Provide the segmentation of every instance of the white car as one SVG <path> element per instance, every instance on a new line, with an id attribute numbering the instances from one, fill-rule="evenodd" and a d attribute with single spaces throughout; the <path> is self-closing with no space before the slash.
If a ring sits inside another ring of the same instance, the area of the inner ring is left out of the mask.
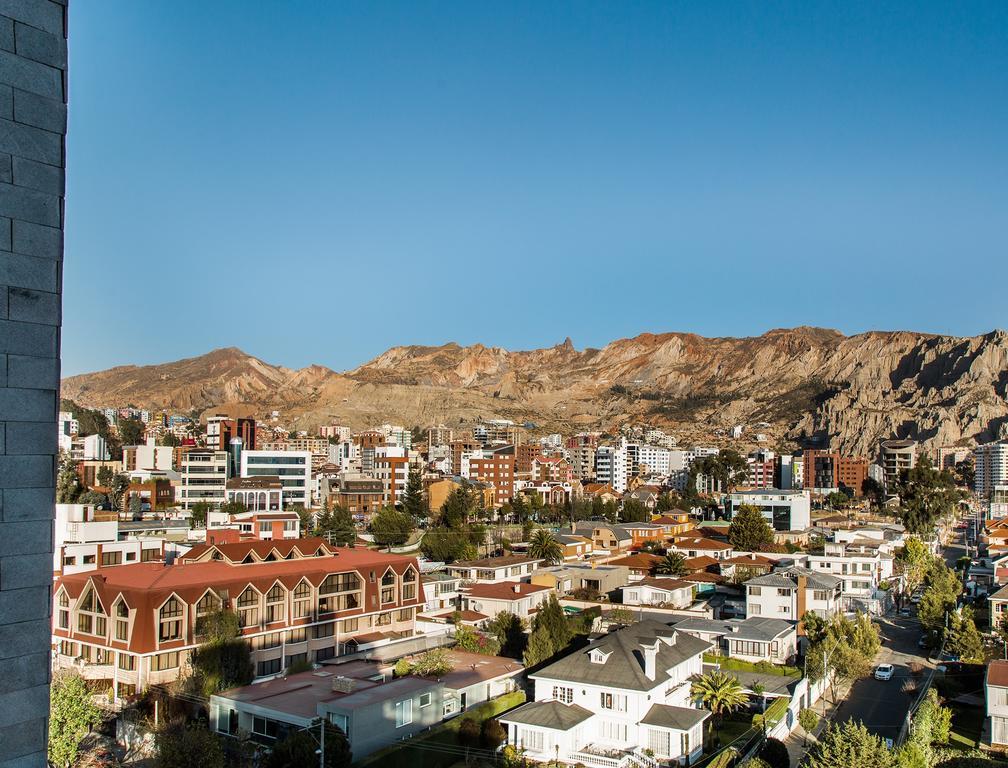
<path id="1" fill-rule="evenodd" d="M 894 670 L 893 664 L 881 664 L 876 669 L 874 673 L 874 678 L 877 680 L 889 681 L 893 676 Z"/>

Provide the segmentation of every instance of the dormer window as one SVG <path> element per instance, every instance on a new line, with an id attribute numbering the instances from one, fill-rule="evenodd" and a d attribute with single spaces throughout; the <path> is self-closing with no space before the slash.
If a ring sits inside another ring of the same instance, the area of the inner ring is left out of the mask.
<path id="1" fill-rule="evenodd" d="M 285 591 L 280 584 L 275 584 L 269 591 L 266 596 L 266 623 L 280 622 L 285 620 L 286 614 L 286 596 Z"/>
<path id="2" fill-rule="evenodd" d="M 161 609 L 159 615 L 159 641 L 163 642 L 180 639 L 182 635 L 182 603 L 173 595 L 164 605 Z"/>
<path id="3" fill-rule="evenodd" d="M 613 652 L 595 648 L 589 654 L 589 659 L 591 663 L 598 664 L 604 664 L 611 654 Z"/>
<path id="4" fill-rule="evenodd" d="M 65 630 L 69 630 L 70 615 L 69 606 L 69 600 L 65 591 L 61 591 L 58 600 L 58 628 Z"/>
<path id="5" fill-rule="evenodd" d="M 121 642 L 127 642 L 129 634 L 129 624 L 128 620 L 129 614 L 129 609 L 121 597 L 114 605 L 115 639 Z"/>
<path id="6" fill-rule="evenodd" d="M 104 637 L 106 633 L 106 618 L 104 609 L 93 588 L 89 588 L 78 603 L 78 631 L 87 634 Z"/>
<path id="7" fill-rule="evenodd" d="M 402 588 L 402 600 L 412 600 L 416 598 L 416 573 L 412 567 L 408 567 L 402 578 L 403 583 Z"/>
<path id="8" fill-rule="evenodd" d="M 221 609 L 221 600 L 213 593 L 208 591 L 197 603 L 195 608 L 196 618 L 199 619 Z"/>

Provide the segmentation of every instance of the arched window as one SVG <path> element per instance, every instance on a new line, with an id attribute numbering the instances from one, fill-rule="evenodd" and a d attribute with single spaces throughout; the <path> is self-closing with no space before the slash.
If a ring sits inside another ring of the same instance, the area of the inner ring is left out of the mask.
<path id="1" fill-rule="evenodd" d="M 307 582 L 301 581 L 297 586 L 294 591 L 293 597 L 292 618 L 296 619 L 308 617 L 311 612 L 311 588 Z"/>
<path id="2" fill-rule="evenodd" d="M 395 597 L 396 589 L 395 590 L 396 579 L 395 575 L 390 569 L 382 576 L 381 583 L 381 590 L 380 597 L 381 603 L 390 603 L 395 601 Z"/>
<path id="3" fill-rule="evenodd" d="M 163 642 L 180 639 L 182 636 L 182 623 L 183 607 L 181 601 L 173 596 L 161 607 L 159 618 L 159 640 Z"/>
<path id="4" fill-rule="evenodd" d="M 124 600 L 120 597 L 116 602 L 113 610 L 115 625 L 115 640 L 123 642 L 127 642 L 129 638 L 129 609 Z"/>
<path id="5" fill-rule="evenodd" d="M 58 625 L 60 629 L 69 630 L 70 621 L 69 600 L 65 591 L 61 591 L 58 600 Z"/>
<path id="6" fill-rule="evenodd" d="M 105 611 L 93 587 L 89 587 L 78 603 L 78 631 L 84 633 L 101 637 L 105 637 L 107 628 Z"/>
<path id="7" fill-rule="evenodd" d="M 402 600 L 411 600 L 415 599 L 417 594 L 416 579 L 416 573 L 410 565 L 403 575 L 402 579 L 403 583 L 402 588 Z"/>
<path id="8" fill-rule="evenodd" d="M 250 585 L 239 597 L 237 603 L 237 610 L 239 621 L 239 626 L 243 628 L 253 626 L 259 625 L 259 595 Z"/>
<path id="9" fill-rule="evenodd" d="M 221 609 L 223 603 L 218 596 L 212 592 L 208 591 L 197 603 L 195 608 L 196 618 L 202 618 Z"/>
<path id="10" fill-rule="evenodd" d="M 266 623 L 280 622 L 285 620 L 286 616 L 286 592 L 280 584 L 275 584 L 269 591 L 266 596 L 266 614 L 265 619 Z"/>

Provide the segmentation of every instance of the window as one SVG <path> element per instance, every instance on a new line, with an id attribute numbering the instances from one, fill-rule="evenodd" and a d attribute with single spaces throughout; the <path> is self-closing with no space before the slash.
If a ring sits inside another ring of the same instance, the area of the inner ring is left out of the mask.
<path id="1" fill-rule="evenodd" d="M 122 564 L 122 551 L 113 551 L 111 552 L 102 552 L 102 566 L 112 566 Z"/>
<path id="2" fill-rule="evenodd" d="M 237 602 L 239 626 L 244 628 L 259 625 L 259 595 L 251 586 L 246 588 L 239 597 Z"/>
<path id="3" fill-rule="evenodd" d="M 281 660 L 278 658 L 259 662 L 257 666 L 257 676 L 260 677 L 279 673 L 281 668 Z"/>
<path id="4" fill-rule="evenodd" d="M 182 603 L 177 598 L 173 596 L 164 605 L 160 610 L 159 621 L 159 640 L 162 642 L 180 639 L 182 635 Z"/>
<path id="5" fill-rule="evenodd" d="M 421 694 L 419 698 L 419 708 L 425 708 L 431 704 L 432 695 L 429 691 Z"/>
<path id="6" fill-rule="evenodd" d="M 396 729 L 412 723 L 412 700 L 406 700 L 395 703 Z"/>
<path id="7" fill-rule="evenodd" d="M 778 613 L 784 615 L 789 615 L 790 613 L 790 607 L 788 606 L 779 606 L 778 609 Z"/>
<path id="8" fill-rule="evenodd" d="M 670 733 L 664 730 L 653 728 L 648 728 L 648 747 L 657 757 L 665 757 L 670 756 Z"/>
<path id="9" fill-rule="evenodd" d="M 134 671 L 136 668 L 136 657 L 130 654 L 118 653 L 118 669 L 125 671 Z"/>
<path id="10" fill-rule="evenodd" d="M 829 597 L 828 591 L 824 590 L 814 590 L 813 595 L 813 599 L 817 601 L 827 601 Z"/>
<path id="11" fill-rule="evenodd" d="M 311 589 L 307 582 L 303 581 L 298 584 L 294 591 L 293 599 L 292 618 L 296 619 L 308 617 L 311 611 Z"/>
<path id="12" fill-rule="evenodd" d="M 413 618 L 413 608 L 400 609 L 396 614 L 396 621 L 400 622 L 409 621 Z"/>
<path id="13" fill-rule="evenodd" d="M 159 561 L 161 558 L 161 553 L 159 549 L 147 548 L 141 550 L 141 562 L 150 562 Z"/>
<path id="14" fill-rule="evenodd" d="M 127 551 L 125 554 L 125 560 L 128 562 L 136 561 L 136 551 Z"/>
<path id="15" fill-rule="evenodd" d="M 558 686 L 554 686 L 552 691 L 554 699 L 562 702 L 566 704 L 571 704 L 573 700 L 573 689 L 568 687 Z"/>
<path id="16" fill-rule="evenodd" d="M 386 603 L 394 602 L 395 598 L 395 587 L 383 587 L 381 591 L 381 601 L 383 604 Z"/>
<path id="17" fill-rule="evenodd" d="M 158 654 L 152 657 L 151 662 L 151 667 L 152 671 L 160 671 L 174 669 L 179 667 L 179 652 L 175 651 L 171 652 Z"/>
<path id="18" fill-rule="evenodd" d="M 305 642 L 307 638 L 306 628 L 302 628 L 291 630 L 287 633 L 286 643 L 291 644 Z"/>
<path id="19" fill-rule="evenodd" d="M 416 573 L 412 568 L 408 568 L 402 579 L 403 583 L 402 590 L 402 600 L 411 600 L 416 598 Z"/>
<path id="20" fill-rule="evenodd" d="M 74 566 L 76 563 L 76 558 L 73 556 L 65 556 L 64 559 L 64 566 Z"/>
<path id="21" fill-rule="evenodd" d="M 84 555 L 82 559 L 83 564 L 95 564 L 96 560 L 96 555 Z"/>
<path id="22" fill-rule="evenodd" d="M 58 600 L 58 625 L 60 629 L 69 630 L 70 613 L 69 610 L 69 602 L 68 597 L 65 591 L 60 593 Z"/>
<path id="23" fill-rule="evenodd" d="M 211 592 L 207 592 L 196 604 L 196 617 L 199 618 L 206 616 L 220 609 L 221 605 L 221 601 L 216 595 Z"/>
<path id="24" fill-rule="evenodd" d="M 736 654 L 761 657 L 765 655 L 765 644 L 753 641 L 748 641 L 734 640 L 732 643 L 732 653 Z"/>
<path id="25" fill-rule="evenodd" d="M 749 586 L 749 594 L 752 596 L 761 596 L 761 588 L 758 586 Z"/>
<path id="26" fill-rule="evenodd" d="M 115 625 L 115 640 L 124 642 L 128 640 L 128 618 L 129 610 L 124 601 L 121 599 L 116 602 L 114 607 Z"/>
<path id="27" fill-rule="evenodd" d="M 351 619 L 346 619 L 341 622 L 341 631 L 346 633 L 347 632 L 354 632 L 358 630 L 359 621 L 356 617 Z"/>
<path id="28" fill-rule="evenodd" d="M 257 735 L 273 739 L 277 738 L 277 722 L 260 716 L 253 716 L 252 732 Z"/>
<path id="29" fill-rule="evenodd" d="M 777 588 L 777 595 L 783 597 L 789 597 L 791 594 L 791 589 L 787 588 Z"/>
<path id="30" fill-rule="evenodd" d="M 321 624 L 314 626 L 313 635 L 316 639 L 330 637 L 334 635 L 335 622 L 331 622 L 329 623 Z"/>
<path id="31" fill-rule="evenodd" d="M 627 724 L 616 721 L 602 720 L 600 732 L 603 739 L 620 742 L 627 742 Z"/>
<path id="32" fill-rule="evenodd" d="M 266 596 L 266 623 L 280 622 L 285 620 L 286 616 L 285 590 L 279 584 L 275 584 L 269 591 Z"/>
<path id="33" fill-rule="evenodd" d="M 375 620 L 375 625 L 382 626 L 391 624 L 392 615 L 390 611 L 389 613 L 383 613 L 378 615 Z"/>
<path id="34" fill-rule="evenodd" d="M 344 714 L 334 713 L 330 712 L 329 715 L 330 722 L 338 728 L 345 734 L 347 734 L 349 729 L 349 720 L 348 716 Z"/>
<path id="35" fill-rule="evenodd" d="M 600 706 L 604 709 L 619 711 L 626 711 L 627 697 L 624 695 L 614 694 L 607 692 L 600 692 Z"/>
<path id="36" fill-rule="evenodd" d="M 681 733 L 681 754 L 688 756 L 690 753 L 690 735 L 688 731 Z"/>
<path id="37" fill-rule="evenodd" d="M 272 649 L 278 647 L 282 644 L 283 632 L 273 632 L 254 638 L 252 642 L 253 647 L 260 650 Z"/>
<path id="38" fill-rule="evenodd" d="M 78 632 L 100 636 L 106 636 L 106 619 L 104 609 L 93 588 L 89 588 L 82 598 L 78 602 Z"/>
<path id="39" fill-rule="evenodd" d="M 522 728 L 520 731 L 520 748 L 534 752 L 542 752 L 544 745 L 544 737 L 541 731 Z"/>

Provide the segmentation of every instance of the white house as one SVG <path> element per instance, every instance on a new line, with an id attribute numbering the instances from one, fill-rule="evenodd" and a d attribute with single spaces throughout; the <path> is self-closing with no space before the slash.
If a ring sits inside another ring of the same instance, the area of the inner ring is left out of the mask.
<path id="1" fill-rule="evenodd" d="M 659 606 L 678 608 L 687 608 L 692 604 L 696 588 L 692 582 L 674 578 L 649 577 L 633 582 L 622 588 L 623 604 L 638 606 L 643 605 Z"/>
<path id="2" fill-rule="evenodd" d="M 722 655 L 753 662 L 765 661 L 776 664 L 786 664 L 797 654 L 797 634 L 795 622 L 772 618 L 751 617 L 744 619 L 733 619 L 721 620 L 698 618 L 688 618 L 675 623 L 675 629 L 714 644 Z"/>
<path id="3" fill-rule="evenodd" d="M 992 748 L 1003 750 L 1008 744 L 1008 661 L 1000 660 L 994 660 L 989 663 L 986 673 L 985 682 L 986 713 L 991 721 L 990 731 Z"/>
<path id="4" fill-rule="evenodd" d="M 447 571 L 450 575 L 460 579 L 464 582 L 498 583 L 510 581 L 528 580 L 542 561 L 537 559 L 522 555 L 505 555 L 507 556 L 485 558 L 466 561 L 458 561 L 447 566 Z"/>
<path id="5" fill-rule="evenodd" d="M 486 583 L 474 584 L 462 593 L 462 608 L 492 618 L 504 611 L 526 619 L 545 601 L 552 590 L 546 586 L 520 582 L 503 582 L 495 584 Z"/>
<path id="6" fill-rule="evenodd" d="M 746 617 L 764 617 L 781 619 L 798 622 L 806 612 L 810 611 L 822 617 L 827 617 L 842 610 L 842 596 L 843 580 L 835 576 L 795 566 L 754 578 L 746 582 Z"/>
<path id="7" fill-rule="evenodd" d="M 552 663 L 529 676 L 535 687 L 534 700 L 500 717 L 510 743 L 535 760 L 580 763 L 591 768 L 656 768 L 658 762 L 697 760 L 703 752 L 703 724 L 710 712 L 694 707 L 690 697 L 691 677 L 702 674 L 702 657 L 711 644 L 654 621 L 644 621 L 598 639 L 585 648 Z"/>
<path id="8" fill-rule="evenodd" d="M 775 531 L 803 530 L 809 527 L 811 520 L 810 492 L 806 490 L 786 490 L 773 488 L 739 490 L 730 494 L 727 506 L 729 518 L 740 505 L 749 505 L 759 508 L 763 516 Z"/>

